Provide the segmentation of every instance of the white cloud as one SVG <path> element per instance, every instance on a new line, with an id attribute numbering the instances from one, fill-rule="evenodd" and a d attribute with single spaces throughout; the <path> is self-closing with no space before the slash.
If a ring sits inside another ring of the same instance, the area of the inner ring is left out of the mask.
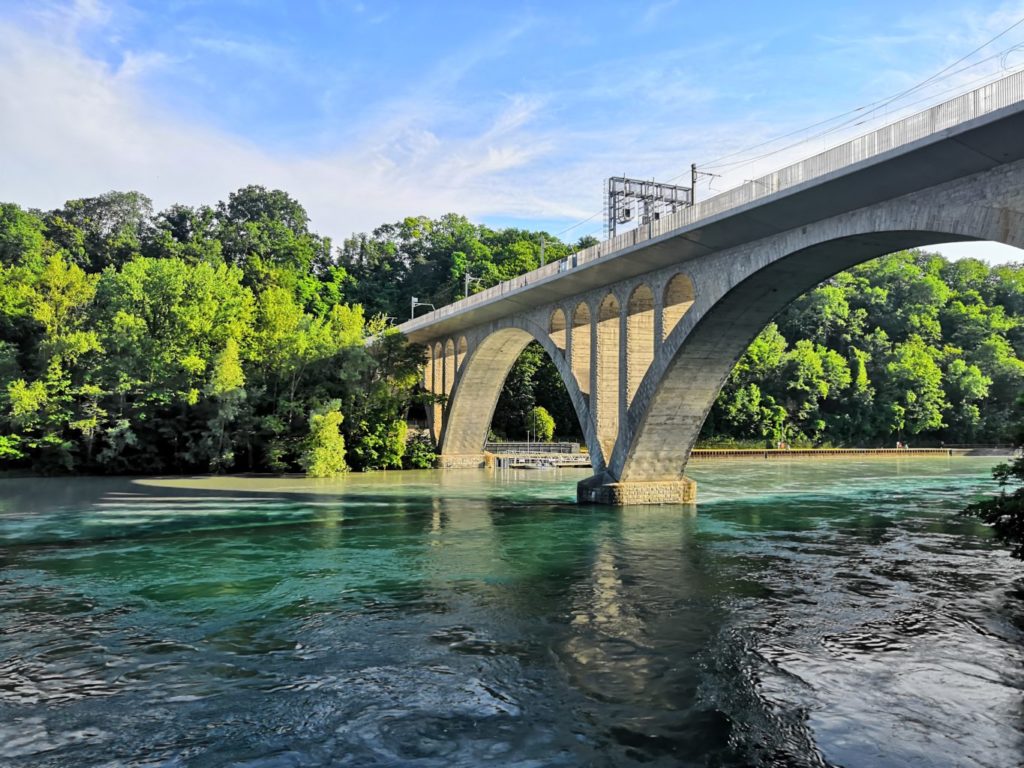
<path id="1" fill-rule="evenodd" d="M 521 195 L 513 185 L 499 183 L 500 176 L 526 167 L 552 149 L 545 139 L 527 140 L 529 125 L 540 103 L 513 95 L 477 134 L 457 139 L 441 138 L 427 127 L 428 105 L 402 112 L 400 103 L 387 106 L 394 118 L 367 128 L 364 139 L 351 147 L 317 155 L 278 154 L 210 126 L 183 121 L 147 99 L 136 76 L 152 67 L 168 65 L 168 59 L 159 53 L 130 53 L 116 72 L 104 63 L 90 58 L 63 35 L 28 35 L 13 25 L 0 23 L 0 67 L 7 83 L 0 93 L 0 199 L 45 209 L 59 206 L 67 199 L 97 194 L 112 189 L 137 189 L 151 196 L 158 208 L 177 202 L 192 204 L 215 202 L 246 183 L 258 183 L 287 190 L 306 206 L 317 229 L 336 238 L 411 214 L 439 215 L 454 210 L 478 217 L 498 212 L 527 216 L 544 214 L 576 215 L 576 207 Z M 95 4 L 90 5 L 90 18 L 102 18 Z"/>
<path id="2" fill-rule="evenodd" d="M 126 51 L 117 72 L 118 78 L 129 80 L 137 80 L 153 72 L 167 69 L 177 63 L 174 58 L 162 52 L 155 51 L 138 53 L 131 51 Z"/>
<path id="3" fill-rule="evenodd" d="M 992 242 L 962 242 L 934 245 L 923 249 L 929 251 L 936 251 L 951 259 L 956 260 L 964 258 L 975 258 L 994 264 L 998 264 L 1010 262 L 1024 262 L 1024 251 L 1013 246 Z"/>
<path id="4" fill-rule="evenodd" d="M 648 28 L 652 26 L 666 13 L 678 4 L 678 0 L 660 0 L 649 5 L 640 16 L 639 25 L 640 28 Z"/>
<path id="5" fill-rule="evenodd" d="M 746 114 L 722 116 L 724 103 L 714 84 L 700 81 L 676 51 L 597 61 L 587 69 L 560 72 L 554 86 L 538 83 L 534 93 L 488 94 L 486 101 L 468 105 L 459 99 L 459 86 L 469 73 L 514 50 L 518 40 L 537 23 L 530 19 L 451 53 L 395 97 L 371 103 L 358 115 L 347 116 L 344 147 L 321 139 L 315 152 L 271 149 L 201 121 L 177 116 L 146 94 L 146 76 L 156 70 L 171 71 L 187 54 L 140 50 L 122 53 L 117 67 L 87 56 L 70 30 L 116 23 L 98 0 L 81 0 L 70 7 L 48 5 L 35 16 L 40 28 L 29 31 L 0 20 L 0 70 L 6 74 L 0 104 L 0 199 L 45 209 L 112 189 L 136 189 L 150 195 L 158 208 L 174 203 L 212 203 L 249 182 L 285 189 L 307 206 L 316 229 L 337 239 L 408 215 L 459 212 L 471 217 L 574 222 L 589 217 L 603 205 L 602 181 L 611 174 L 688 178 L 689 163 L 751 145 L 812 121 L 814 116 L 757 101 Z M 699 188 L 703 198 L 876 127 L 865 123 L 741 165 L 722 169 L 723 177 Z M 203 46 L 257 63 L 281 58 L 258 42 L 206 36 Z M 994 34 L 992 21 L 963 23 L 962 42 L 950 49 L 965 51 Z M 929 72 L 900 71 L 900 80 L 885 84 L 885 93 L 924 78 Z M 708 40 L 704 57 L 725 57 L 732 45 Z M 601 216 L 570 232 L 571 237 L 602 230 Z M 844 109 L 835 97 L 819 105 L 824 116 Z M 892 121 L 896 111 L 878 113 L 876 123 Z M 668 12 L 671 4 L 655 3 L 648 11 Z M 736 66 L 764 64 L 756 58 Z"/>
<path id="6" fill-rule="evenodd" d="M 72 40 L 82 28 L 93 25 L 105 24 L 110 20 L 112 15 L 109 7 L 100 0 L 73 0 L 69 3 L 58 0 L 45 0 L 36 6 L 34 15 L 50 29 L 59 31 L 63 39 Z"/>

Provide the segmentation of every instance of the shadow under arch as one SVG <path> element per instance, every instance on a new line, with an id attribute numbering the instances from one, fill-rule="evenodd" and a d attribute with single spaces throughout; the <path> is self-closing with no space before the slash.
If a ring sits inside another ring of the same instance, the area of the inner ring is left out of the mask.
<path id="1" fill-rule="evenodd" d="M 816 242 L 793 251 L 778 253 L 764 265 L 754 269 L 722 296 L 701 296 L 665 340 L 665 348 L 648 373 L 650 395 L 633 403 L 627 414 L 627 428 L 609 463 L 610 475 L 623 482 L 677 480 L 682 477 L 691 451 L 707 416 L 733 368 L 757 334 L 793 301 L 834 275 L 859 264 L 896 251 L 952 242 L 993 241 L 1024 248 L 1024 221 L 1017 232 L 1002 227 L 975 235 L 959 232 L 906 229 L 855 233 Z"/>
<path id="2" fill-rule="evenodd" d="M 555 365 L 567 390 L 582 431 L 589 445 L 596 446 L 587 403 L 577 384 L 568 361 L 552 339 L 547 328 L 537 329 L 522 325 L 511 325 L 492 332 L 471 348 L 450 397 L 438 445 L 440 455 L 479 455 L 483 448 L 502 387 L 515 361 L 530 342 L 537 341 Z M 596 469 L 604 467 L 604 458 L 597 449 L 591 449 L 591 460 Z"/>

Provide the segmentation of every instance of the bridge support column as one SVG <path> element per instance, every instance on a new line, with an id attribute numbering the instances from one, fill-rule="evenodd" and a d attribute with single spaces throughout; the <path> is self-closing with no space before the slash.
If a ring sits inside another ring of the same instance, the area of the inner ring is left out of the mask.
<path id="1" fill-rule="evenodd" d="M 676 480 L 656 481 L 607 482 L 605 477 L 595 476 L 579 483 L 577 487 L 577 499 L 579 503 L 601 504 L 615 506 L 669 504 L 695 504 L 697 483 L 686 477 Z"/>

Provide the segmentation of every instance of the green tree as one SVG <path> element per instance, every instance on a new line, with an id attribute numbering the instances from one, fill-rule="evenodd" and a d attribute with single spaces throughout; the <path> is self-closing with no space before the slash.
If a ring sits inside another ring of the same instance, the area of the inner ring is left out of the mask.
<path id="1" fill-rule="evenodd" d="M 0 206 L 0 264 L 6 267 L 37 263 L 42 257 L 48 245 L 44 233 L 44 224 L 41 218 L 32 213 L 25 211 L 15 204 L 3 203 Z"/>
<path id="2" fill-rule="evenodd" d="M 210 386 L 211 375 L 230 378 L 238 375 L 226 373 L 224 354 L 235 355 L 231 341 L 240 349 L 248 345 L 255 313 L 252 293 L 241 284 L 241 271 L 226 265 L 190 264 L 180 260 L 139 257 L 118 270 L 106 269 L 99 279 L 92 319 L 104 352 L 91 377 L 112 394 L 107 408 L 114 433 L 101 460 L 108 471 L 125 471 L 139 465 L 155 469 L 205 467 L 204 452 L 196 446 L 206 440 L 211 416 L 204 410 L 204 398 L 223 394 Z M 121 455 L 117 446 L 129 452 Z"/>
<path id="3" fill-rule="evenodd" d="M 533 407 L 528 415 L 530 431 L 533 435 L 533 439 L 539 442 L 550 442 L 553 437 L 555 429 L 555 422 L 553 418 L 546 409 L 540 406 Z"/>
<path id="4" fill-rule="evenodd" d="M 46 235 L 67 253 L 73 262 L 90 272 L 98 272 L 109 266 L 119 267 L 140 253 L 152 230 L 152 201 L 140 192 L 120 192 L 112 191 L 99 196 L 68 201 L 63 208 L 53 212 L 46 219 Z"/>
<path id="5" fill-rule="evenodd" d="M 949 408 L 942 386 L 942 371 L 936 359 L 938 355 L 937 351 L 918 336 L 912 336 L 908 341 L 895 346 L 891 357 L 886 367 L 886 375 L 881 392 L 882 403 L 888 408 L 890 416 L 889 428 L 898 435 L 917 435 L 928 430 L 936 430 L 943 427 L 943 412 Z"/>
<path id="6" fill-rule="evenodd" d="M 325 478 L 333 477 L 347 470 L 345 458 L 345 442 L 339 428 L 343 420 L 342 414 L 337 409 L 330 409 L 323 413 L 315 413 L 310 416 L 309 425 L 309 434 L 300 461 L 308 477 Z"/>
<path id="7" fill-rule="evenodd" d="M 222 471 L 231 469 L 236 459 L 235 445 L 238 441 L 231 434 L 232 427 L 238 419 L 247 397 L 245 387 L 245 377 L 240 358 L 239 344 L 235 338 L 229 337 L 223 350 L 215 357 L 210 378 L 205 388 L 207 398 L 206 407 L 211 413 L 207 420 L 207 431 L 199 437 L 188 458 L 195 463 L 205 462 L 211 471 Z"/>
<path id="8" fill-rule="evenodd" d="M 160 258 L 176 258 L 191 263 L 205 262 L 216 265 L 223 261 L 222 245 L 218 237 L 216 211 L 207 205 L 197 208 L 181 205 L 175 205 L 155 216 L 153 232 L 144 246 L 144 255 Z"/>
<path id="9" fill-rule="evenodd" d="M 406 442 L 408 425 L 404 419 L 395 419 L 390 421 L 361 422 L 357 440 L 354 445 L 352 452 L 360 469 L 376 469 L 401 468 L 406 449 Z"/>
<path id="10" fill-rule="evenodd" d="M 287 283 L 294 288 L 304 306 L 317 295 L 319 278 L 333 266 L 331 241 L 310 231 L 306 210 L 282 190 L 269 190 L 257 185 L 250 185 L 230 194 L 228 201 L 218 204 L 216 211 L 216 230 L 224 260 L 242 269 L 246 286 L 258 291 L 266 285 Z"/>

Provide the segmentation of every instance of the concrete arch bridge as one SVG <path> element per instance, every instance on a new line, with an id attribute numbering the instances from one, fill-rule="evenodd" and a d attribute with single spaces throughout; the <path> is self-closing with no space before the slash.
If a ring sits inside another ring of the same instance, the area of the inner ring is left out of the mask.
<path id="1" fill-rule="evenodd" d="M 765 324 L 797 297 L 843 269 L 893 251 L 951 241 L 986 240 L 1024 247 L 1024 73 L 1018 73 L 561 260 L 401 325 L 408 338 L 427 347 L 423 382 L 429 391 L 444 396 L 429 416 L 443 466 L 478 466 L 502 382 L 523 348 L 534 339 L 542 345 L 564 380 L 591 453 L 594 476 L 579 485 L 579 500 L 615 504 L 692 502 L 696 486 L 684 476 L 687 460 L 708 412 L 737 360 Z"/>

